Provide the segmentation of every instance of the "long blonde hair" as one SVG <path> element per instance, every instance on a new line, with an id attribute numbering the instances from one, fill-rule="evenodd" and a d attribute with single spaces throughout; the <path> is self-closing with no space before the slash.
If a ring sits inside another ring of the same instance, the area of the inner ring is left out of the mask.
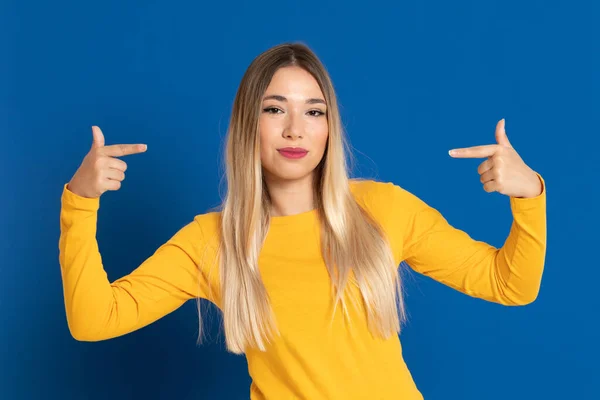
<path id="1" fill-rule="evenodd" d="M 227 191 L 221 207 L 219 261 L 221 304 L 227 351 L 239 354 L 244 353 L 248 345 L 264 351 L 268 343 L 278 331 L 268 295 L 259 272 L 258 258 L 270 224 L 270 199 L 262 174 L 260 153 L 259 116 L 263 96 L 275 72 L 281 67 L 294 66 L 303 68 L 316 79 L 326 100 L 329 135 L 324 156 L 314 173 L 314 199 L 321 226 L 321 245 L 323 257 L 332 281 L 332 293 L 335 297 L 335 306 L 340 302 L 346 311 L 344 292 L 352 272 L 361 293 L 367 313 L 369 329 L 384 338 L 399 332 L 405 315 L 401 281 L 389 243 L 379 225 L 356 201 L 351 192 L 346 156 L 347 143 L 343 133 L 335 92 L 327 71 L 312 50 L 304 43 L 284 43 L 268 49 L 254 59 L 244 74 L 235 97 L 227 134 L 225 157 Z"/>

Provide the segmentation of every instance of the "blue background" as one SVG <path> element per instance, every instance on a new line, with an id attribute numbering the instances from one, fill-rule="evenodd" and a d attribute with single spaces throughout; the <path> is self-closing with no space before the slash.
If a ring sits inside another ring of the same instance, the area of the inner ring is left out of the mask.
<path id="1" fill-rule="evenodd" d="M 408 283 L 409 323 L 401 335 L 405 359 L 425 399 L 600 399 L 598 356 L 598 211 L 599 57 L 598 6 L 583 2 L 461 0 L 350 4 L 344 1 L 294 2 L 205 2 L 129 1 L 77 2 L 3 1 L 0 6 L 0 176 L 2 180 L 0 248 L 0 397 L 4 399 L 247 399 L 250 382 L 245 359 L 225 352 L 216 309 L 210 307 L 210 334 L 204 345 L 196 347 L 197 319 L 194 301 L 150 326 L 114 340 L 94 343 L 77 342 L 68 334 L 58 260 L 60 194 L 92 144 L 91 125 L 100 125 L 108 143 L 148 143 L 148 153 L 126 157 L 129 168 L 122 190 L 103 195 L 97 237 L 111 281 L 133 270 L 180 227 L 220 202 L 221 154 L 232 101 L 243 72 L 256 55 L 279 42 L 300 40 L 311 46 L 329 70 L 337 90 L 346 129 L 356 154 L 355 174 L 398 183 L 440 210 L 451 223 L 479 239 L 501 247 L 512 221 L 507 197 L 483 192 L 476 169 L 481 160 L 454 160 L 446 154 L 450 148 L 493 143 L 496 122 L 505 117 L 508 137 L 527 163 L 546 178 L 548 198 L 548 249 L 545 273 L 538 301 L 526 307 L 510 308 L 474 299 L 415 273 Z"/>

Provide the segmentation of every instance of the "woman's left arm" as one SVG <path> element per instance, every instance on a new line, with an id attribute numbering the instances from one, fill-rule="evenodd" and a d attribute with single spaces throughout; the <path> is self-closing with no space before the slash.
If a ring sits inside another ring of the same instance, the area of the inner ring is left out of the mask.
<path id="1" fill-rule="evenodd" d="M 508 141 L 504 127 L 504 119 L 495 127 L 497 144 L 452 150 L 450 155 L 457 158 L 487 158 L 478 169 L 484 189 L 488 192 L 496 191 L 510 197 L 513 222 L 508 236 L 503 246 L 498 249 L 484 242 L 474 240 L 464 232 L 451 226 L 438 211 L 415 198 L 415 209 L 405 231 L 402 257 L 415 270 L 471 296 L 506 305 L 524 305 L 533 302 L 538 297 L 545 260 L 546 246 L 546 190 L 543 178 L 526 165 Z"/>

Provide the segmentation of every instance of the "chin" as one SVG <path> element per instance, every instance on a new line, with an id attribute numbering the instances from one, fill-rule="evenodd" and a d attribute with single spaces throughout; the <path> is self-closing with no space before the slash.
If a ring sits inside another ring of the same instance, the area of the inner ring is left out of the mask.
<path id="1" fill-rule="evenodd" d="M 306 178 L 312 174 L 313 170 L 308 170 L 304 168 L 300 169 L 280 168 L 268 171 L 265 176 L 267 179 L 282 180 L 288 181 L 301 180 Z"/>

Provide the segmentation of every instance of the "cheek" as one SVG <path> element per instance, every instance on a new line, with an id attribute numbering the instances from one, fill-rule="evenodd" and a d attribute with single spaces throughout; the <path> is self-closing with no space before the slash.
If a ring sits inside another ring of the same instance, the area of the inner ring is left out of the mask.
<path id="1" fill-rule="evenodd" d="M 261 165 L 268 170 L 272 170 L 277 156 L 275 148 L 281 136 L 281 128 L 279 122 L 271 118 L 262 118 L 259 120 L 260 154 Z"/>
<path id="2" fill-rule="evenodd" d="M 327 122 L 324 123 L 319 125 L 319 126 L 314 132 L 314 141 L 318 148 L 319 148 L 320 152 L 324 151 L 327 143 L 328 137 L 328 127 Z"/>
<path id="3" fill-rule="evenodd" d="M 274 132 L 276 132 L 276 128 L 272 122 L 267 119 L 261 119 L 259 122 L 259 126 L 260 144 L 261 152 L 269 149 L 269 145 L 273 140 Z"/>

